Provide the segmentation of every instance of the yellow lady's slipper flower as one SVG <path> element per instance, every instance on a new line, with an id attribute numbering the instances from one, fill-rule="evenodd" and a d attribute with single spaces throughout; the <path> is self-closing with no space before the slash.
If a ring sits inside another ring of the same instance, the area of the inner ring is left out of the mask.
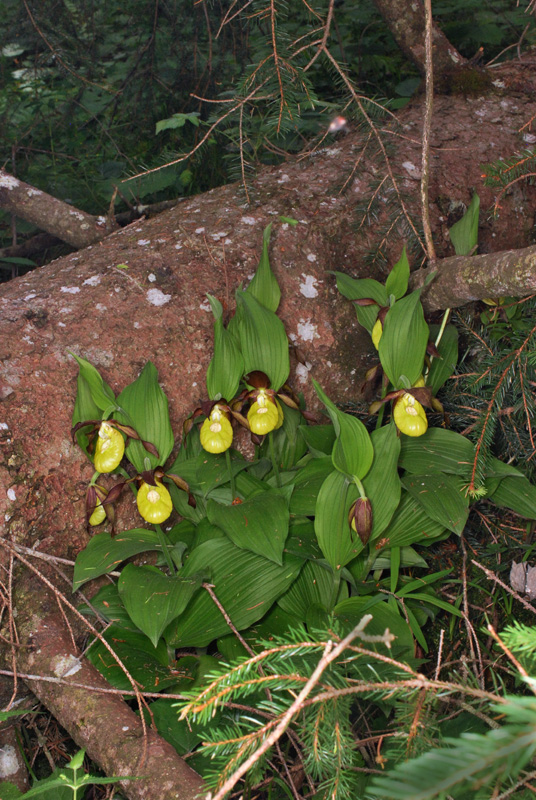
<path id="1" fill-rule="evenodd" d="M 410 393 L 406 393 L 395 402 L 393 413 L 394 420 L 396 425 L 401 432 L 409 436 L 417 437 L 422 435 L 426 432 L 428 425 L 426 414 L 422 405 Z"/>
<path id="2" fill-rule="evenodd" d="M 372 329 L 371 333 L 372 341 L 376 349 L 380 348 L 379 347 L 379 343 L 383 333 L 383 329 L 382 322 L 378 319 L 377 319 Z"/>
<path id="3" fill-rule="evenodd" d="M 142 481 L 137 494 L 137 504 L 139 512 L 145 521 L 155 524 L 159 524 L 165 521 L 170 515 L 173 509 L 171 497 L 167 488 L 159 481 L 155 479 L 155 486 Z"/>
<path id="4" fill-rule="evenodd" d="M 110 473 L 119 465 L 123 457 L 125 448 L 125 442 L 120 431 L 103 421 L 100 426 L 95 448 L 94 463 L 95 469 L 101 473 Z"/>
<path id="5" fill-rule="evenodd" d="M 88 521 L 90 526 L 96 526 L 101 524 L 105 521 L 106 517 L 106 512 L 102 504 L 101 500 L 97 496 L 95 507 Z"/>
<path id="6" fill-rule="evenodd" d="M 263 436 L 280 427 L 283 421 L 282 416 L 282 410 L 275 401 L 268 397 L 263 389 L 260 389 L 256 402 L 254 402 L 248 412 L 247 417 L 251 432 L 259 436 Z"/>
<path id="7" fill-rule="evenodd" d="M 221 453 L 225 451 L 230 447 L 233 437 L 233 433 L 231 423 L 228 417 L 222 409 L 216 404 L 212 409 L 209 417 L 203 422 L 200 432 L 200 441 L 202 446 L 207 452 L 214 453 Z"/>

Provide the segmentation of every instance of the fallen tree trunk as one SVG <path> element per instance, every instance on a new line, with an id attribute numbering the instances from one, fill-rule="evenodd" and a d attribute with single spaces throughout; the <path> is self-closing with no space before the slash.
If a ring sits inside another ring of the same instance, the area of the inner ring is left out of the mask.
<path id="1" fill-rule="evenodd" d="M 104 216 L 96 217 L 78 209 L 21 181 L 0 169 L 0 208 L 5 210 L 21 218 L 78 249 L 85 247 L 105 237 L 117 227 L 115 221 Z"/>
<path id="2" fill-rule="evenodd" d="M 149 358 L 157 365 L 161 384 L 169 397 L 172 426 L 178 434 L 184 419 L 205 395 L 205 373 L 212 353 L 213 319 L 205 293 L 216 295 L 230 313 L 236 286 L 247 282 L 259 262 L 263 228 L 272 221 L 271 263 L 283 291 L 280 314 L 302 360 L 292 362 L 290 382 L 312 405 L 311 373 L 336 402 L 356 401 L 373 352 L 369 336 L 358 327 L 353 307 L 336 292 L 332 269 L 385 280 L 387 267 L 370 267 L 363 257 L 373 244 L 392 258 L 398 258 L 409 229 L 408 214 L 419 207 L 420 107 L 417 103 L 400 114 L 400 125 L 377 132 L 392 143 L 390 169 L 398 184 L 389 183 L 375 140 L 353 133 L 308 157 L 262 171 L 252 187 L 249 208 L 239 185 L 227 186 L 186 201 L 155 218 L 133 224 L 103 239 L 98 246 L 70 255 L 0 287 L 0 513 L 9 547 L 22 545 L 62 559 L 72 559 L 89 541 L 84 525 L 84 495 L 93 468 L 69 438 L 78 371 L 70 351 L 83 356 L 96 365 L 116 392 L 134 379 Z M 519 144 L 519 128 L 536 113 L 535 92 L 522 103 L 507 96 L 437 98 L 432 138 L 431 216 L 440 258 L 453 254 L 447 237 L 451 205 L 468 204 L 475 188 L 485 209 L 493 204 L 494 192 L 482 183 L 480 161 L 509 156 Z M 536 199 L 534 187 L 519 184 L 504 200 L 500 217 L 482 221 L 479 243 L 484 256 L 436 263 L 438 275 L 427 291 L 427 302 L 435 308 L 489 295 L 518 294 L 533 285 L 533 248 L 520 255 L 517 251 L 530 244 Z M 15 649 L 17 668 L 27 676 L 37 669 L 50 676 L 54 659 L 71 636 L 41 589 L 34 588 L 24 569 L 14 575 L 13 598 L 21 618 L 20 645 Z M 78 735 L 68 710 L 69 687 L 56 683 L 51 695 L 32 678 L 25 678 L 63 725 Z M 76 688 L 79 707 L 98 705 L 103 718 L 126 713 L 102 694 L 97 705 L 93 691 Z M 465 270 L 487 268 L 497 262 L 496 284 L 472 279 Z M 117 753 L 126 752 L 129 733 L 117 728 Z M 91 751 L 107 771 L 120 770 L 97 749 Z M 135 526 L 122 504 L 117 515 L 123 528 Z M 506 282 L 498 268 L 506 258 L 512 267 Z M 452 275 L 464 275 L 466 285 L 451 285 Z M 525 72 L 525 84 L 532 92 L 533 73 Z M 2 562 L 9 568 L 8 550 L 0 547 Z M 375 201 L 379 208 L 377 219 L 368 215 Z M 46 659 L 38 660 L 34 635 Z M 489 255 L 498 248 L 515 254 Z M 91 686 L 96 676 L 85 673 Z"/>

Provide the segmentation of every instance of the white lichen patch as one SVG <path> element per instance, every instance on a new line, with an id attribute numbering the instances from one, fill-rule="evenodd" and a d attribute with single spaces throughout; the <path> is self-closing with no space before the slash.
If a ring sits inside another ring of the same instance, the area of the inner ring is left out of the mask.
<path id="1" fill-rule="evenodd" d="M 299 339 L 304 342 L 311 341 L 317 338 L 320 338 L 317 330 L 317 326 L 310 321 L 310 319 L 305 320 L 301 319 L 297 326 L 297 332 Z"/>
<path id="2" fill-rule="evenodd" d="M 421 175 L 421 172 L 419 168 L 411 162 L 405 161 L 402 166 L 408 173 L 411 177 L 420 179 Z"/>
<path id="3" fill-rule="evenodd" d="M 318 296 L 318 291 L 317 287 L 318 283 L 317 279 L 313 276 L 302 273 L 302 276 L 304 280 L 300 285 L 300 293 L 305 297 L 310 298 L 314 298 Z"/>
<path id="4" fill-rule="evenodd" d="M 103 312 L 107 310 L 107 306 L 101 303 L 97 303 L 95 306 L 95 307 L 98 311 Z"/>
<path id="5" fill-rule="evenodd" d="M 85 219 L 84 215 L 80 212 L 73 209 L 70 209 L 68 214 L 76 218 L 81 221 Z"/>
<path id="6" fill-rule="evenodd" d="M 151 240 L 149 239 L 139 239 L 136 243 L 140 246 L 146 246 L 150 244 Z"/>
<path id="7" fill-rule="evenodd" d="M 317 261 L 317 257 L 315 254 L 311 253 L 310 252 L 307 256 L 307 260 L 312 263 L 316 262 Z"/>
<path id="8" fill-rule="evenodd" d="M 30 188 L 29 190 L 28 188 L 27 194 L 29 197 L 42 195 L 44 193 L 43 192 L 39 190 L 34 188 Z"/>
<path id="9" fill-rule="evenodd" d="M 7 491 L 7 496 L 8 498 L 11 502 L 15 502 L 17 498 L 16 497 L 16 493 L 13 487 L 10 487 Z"/>
<path id="10" fill-rule="evenodd" d="M 59 656 L 55 661 L 54 668 L 53 670 L 55 675 L 60 678 L 75 674 L 77 672 L 81 669 L 81 664 L 79 658 L 71 654 L 64 656 Z"/>
<path id="11" fill-rule="evenodd" d="M 159 307 L 164 305 L 170 301 L 173 295 L 169 294 L 164 294 L 161 290 L 156 288 L 152 288 L 147 291 L 147 298 L 150 303 L 154 305 Z"/>
<path id="12" fill-rule="evenodd" d="M 182 249 L 183 246 L 182 243 L 178 243 L 174 245 L 175 249 L 179 250 Z"/>
<path id="13" fill-rule="evenodd" d="M 277 181 L 278 184 L 282 184 L 288 182 L 290 179 L 289 175 L 285 173 L 281 175 L 281 176 Z"/>
<path id="14" fill-rule="evenodd" d="M 22 765 L 19 761 L 17 751 L 14 746 L 7 744 L 0 748 L 0 779 L 4 779 L 18 772 Z"/>
<path id="15" fill-rule="evenodd" d="M 6 173 L 2 173 L 0 176 L 0 187 L 6 188 L 11 191 L 12 190 L 20 185 L 20 183 L 17 179 L 10 175 Z"/>
<path id="16" fill-rule="evenodd" d="M 523 140 L 528 143 L 533 145 L 536 141 L 536 135 L 535 135 L 531 133 L 524 133 L 523 136 Z"/>
<path id="17" fill-rule="evenodd" d="M 106 218 L 103 216 L 98 216 L 97 219 L 97 225 L 101 226 L 106 224 Z"/>
<path id="18" fill-rule="evenodd" d="M 82 285 L 95 286 L 99 285 L 101 281 L 101 277 L 98 275 L 94 275 L 84 280 Z"/>
<path id="19" fill-rule="evenodd" d="M 133 326 L 135 329 L 139 329 L 140 327 L 140 323 L 137 321 L 136 320 L 133 324 Z"/>
<path id="20" fill-rule="evenodd" d="M 148 281 L 154 283 L 156 280 L 156 276 L 154 273 L 150 273 L 148 276 Z"/>
<path id="21" fill-rule="evenodd" d="M 308 378 L 312 365 L 307 361 L 306 364 L 298 363 L 295 370 L 296 376 L 300 384 L 303 384 L 307 382 Z"/>
<path id="22" fill-rule="evenodd" d="M 199 308 L 204 311 L 210 312 L 211 310 L 211 306 L 208 300 L 206 300 L 201 303 L 199 307 Z"/>
<path id="23" fill-rule="evenodd" d="M 230 238 L 226 238 L 224 241 L 224 244 L 229 245 L 233 242 L 232 241 Z"/>
<path id="24" fill-rule="evenodd" d="M 30 293 L 24 297 L 24 301 L 28 301 L 35 298 L 37 296 L 36 293 Z"/>
<path id="25" fill-rule="evenodd" d="M 4 422 L 0 422 L 0 430 L 8 430 L 9 428 L 8 424 Z"/>
<path id="26" fill-rule="evenodd" d="M 197 234 L 201 234 L 205 232 L 205 227 L 200 227 L 195 230 L 196 235 Z"/>
<path id="27" fill-rule="evenodd" d="M 326 148 L 325 150 L 325 154 L 329 156 L 335 156 L 341 153 L 341 149 L 339 148 Z"/>
<path id="28" fill-rule="evenodd" d="M 63 293 L 72 294 L 76 294 L 80 292 L 80 287 L 68 287 L 62 286 L 61 288 L 61 292 Z"/>
<path id="29" fill-rule="evenodd" d="M 60 327 L 66 327 L 66 324 L 62 322 L 59 322 L 58 325 Z"/>
<path id="30" fill-rule="evenodd" d="M 249 216 L 243 216 L 242 215 L 241 220 L 244 224 L 251 225 L 253 225 L 252 226 L 257 224 L 257 220 L 253 217 Z"/>

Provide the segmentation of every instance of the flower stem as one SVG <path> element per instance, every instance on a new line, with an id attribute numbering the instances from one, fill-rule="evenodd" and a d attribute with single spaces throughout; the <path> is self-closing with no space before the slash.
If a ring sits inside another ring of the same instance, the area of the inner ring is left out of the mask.
<path id="1" fill-rule="evenodd" d="M 274 472 L 276 479 L 276 484 L 279 489 L 282 485 L 278 466 L 276 457 L 272 430 L 268 433 L 270 456 Z"/>
<path id="2" fill-rule="evenodd" d="M 176 572 L 175 566 L 169 552 L 167 543 L 164 532 L 159 524 L 155 524 L 156 531 L 158 535 L 160 545 L 162 548 L 163 554 L 171 574 L 175 576 Z"/>
<path id="3" fill-rule="evenodd" d="M 232 468 L 232 464 L 229 447 L 225 452 L 226 462 L 230 478 L 231 492 L 232 501 L 237 497 L 236 492 L 235 477 Z"/>

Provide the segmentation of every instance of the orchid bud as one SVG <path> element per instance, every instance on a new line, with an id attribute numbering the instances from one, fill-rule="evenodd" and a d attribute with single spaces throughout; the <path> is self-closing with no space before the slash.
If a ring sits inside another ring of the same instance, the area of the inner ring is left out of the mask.
<path id="1" fill-rule="evenodd" d="M 350 510 L 349 519 L 351 529 L 357 533 L 363 545 L 366 545 L 372 532 L 373 520 L 371 501 L 367 498 L 360 497 L 352 506 Z"/>

